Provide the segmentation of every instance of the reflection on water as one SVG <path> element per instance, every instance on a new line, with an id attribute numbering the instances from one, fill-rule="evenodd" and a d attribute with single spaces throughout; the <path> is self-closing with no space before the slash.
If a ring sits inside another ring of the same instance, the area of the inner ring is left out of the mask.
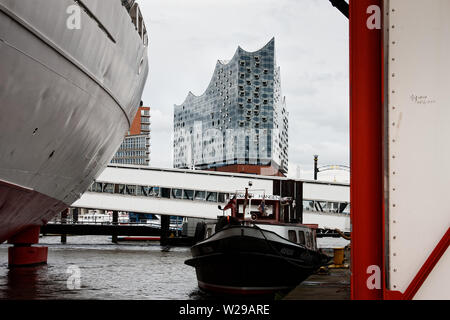
<path id="1" fill-rule="evenodd" d="M 134 244 L 123 244 L 115 245 L 110 243 L 110 237 L 68 237 L 68 245 L 60 245 L 60 237 L 47 237 L 41 238 L 40 243 L 49 247 L 48 265 L 34 268 L 27 268 L 7 269 L 7 245 L 0 245 L 0 299 L 144 299 L 159 300 L 204 299 L 203 294 L 198 290 L 195 272 L 193 268 L 185 265 L 184 261 L 190 257 L 190 248 L 172 248 L 167 252 L 163 252 L 158 243 Z M 79 289 L 75 286 L 79 270 Z"/>
<path id="2" fill-rule="evenodd" d="M 60 244 L 60 237 L 42 237 L 39 244 L 49 247 L 48 265 L 32 268 L 26 268 L 8 269 L 7 264 L 8 255 L 7 251 L 8 245 L 0 245 L 0 299 L 105 299 L 134 300 L 138 299 L 159 300 L 221 300 L 225 297 L 211 296 L 199 290 L 197 284 L 195 269 L 183 263 L 191 257 L 189 248 L 183 247 L 172 248 L 168 251 L 157 243 L 143 243 L 111 244 L 111 237 L 97 236 L 84 236 L 80 237 L 68 237 L 68 244 L 64 245 Z M 321 247 L 344 247 L 349 241 L 338 241 L 334 239 L 319 239 Z"/>
<path id="3" fill-rule="evenodd" d="M 28 268 L 20 268 L 16 269 L 8 270 L 6 278 L 5 293 L 5 298 L 10 299 L 32 299 L 38 296 L 38 283 L 42 283 L 41 279 L 47 274 L 47 266 L 40 266 L 42 267 Z"/>

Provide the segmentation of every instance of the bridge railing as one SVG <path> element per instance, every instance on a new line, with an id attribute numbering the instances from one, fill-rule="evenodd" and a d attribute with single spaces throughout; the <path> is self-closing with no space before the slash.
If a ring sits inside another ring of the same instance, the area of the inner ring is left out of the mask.
<path id="1" fill-rule="evenodd" d="M 80 221 L 76 219 L 71 218 L 63 219 L 59 218 L 51 220 L 48 224 L 66 224 L 70 225 L 74 224 L 79 225 L 88 225 L 109 226 L 113 225 L 120 226 L 133 226 L 158 228 L 162 227 L 160 223 L 152 222 L 126 222 L 98 221 L 92 220 L 94 221 Z M 172 223 L 168 229 L 176 230 L 180 230 L 183 224 L 181 223 L 176 224 Z"/>

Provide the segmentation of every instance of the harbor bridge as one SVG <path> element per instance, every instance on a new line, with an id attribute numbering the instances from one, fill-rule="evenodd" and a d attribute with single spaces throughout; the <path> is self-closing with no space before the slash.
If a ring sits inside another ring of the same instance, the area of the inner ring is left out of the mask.
<path id="1" fill-rule="evenodd" d="M 248 186 L 250 193 L 263 193 L 265 197 L 290 197 L 294 199 L 295 206 L 286 208 L 284 218 L 286 222 L 299 222 L 317 224 L 322 228 L 336 228 L 346 232 L 350 231 L 349 202 L 349 184 L 314 181 L 296 180 L 280 177 L 259 176 L 253 175 L 202 171 L 109 165 L 90 187 L 71 207 L 82 209 L 97 209 L 101 210 L 185 217 L 190 218 L 214 219 L 223 214 L 217 207 L 227 205 L 230 198 L 234 196 L 238 190 L 243 190 Z"/>

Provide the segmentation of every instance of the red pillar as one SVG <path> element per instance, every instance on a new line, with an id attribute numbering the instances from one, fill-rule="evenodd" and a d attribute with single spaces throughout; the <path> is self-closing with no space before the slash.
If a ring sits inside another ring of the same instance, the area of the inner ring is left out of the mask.
<path id="1" fill-rule="evenodd" d="M 382 99 L 382 29 L 368 29 L 367 21 L 374 13 L 367 13 L 369 6 L 376 5 L 382 9 L 382 4 L 382 0 L 350 0 L 350 114 L 351 186 L 350 190 L 352 231 L 351 236 L 351 253 L 352 257 L 351 266 L 351 299 L 382 299 L 382 289 L 370 289 L 367 285 L 367 281 L 373 273 L 368 273 L 369 266 L 377 266 L 382 271 L 383 252 L 382 247 L 383 236 L 382 229 L 383 176 L 382 167 L 382 135 L 383 131 L 382 114 L 383 110 Z M 380 10 L 379 20 L 383 18 Z"/>
<path id="2" fill-rule="evenodd" d="M 8 244 L 14 244 L 13 247 L 8 248 L 8 261 L 9 267 L 22 267 L 33 266 L 47 263 L 48 251 L 48 247 L 33 247 L 30 245 L 39 243 L 40 226 L 34 226 L 28 228 L 17 234 L 8 240 Z"/>

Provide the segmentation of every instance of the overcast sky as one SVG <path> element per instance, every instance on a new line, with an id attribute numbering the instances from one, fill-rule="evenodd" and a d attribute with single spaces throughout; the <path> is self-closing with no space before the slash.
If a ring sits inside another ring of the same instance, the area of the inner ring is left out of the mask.
<path id="1" fill-rule="evenodd" d="M 313 179 L 313 154 L 319 154 L 319 165 L 336 164 L 349 165 L 349 95 L 348 20 L 325 0 L 228 0 L 224 1 L 206 0 L 139 0 L 150 37 L 149 51 L 150 73 L 143 97 L 144 104 L 152 108 L 151 165 L 155 167 L 172 167 L 173 104 L 182 104 L 189 91 L 200 96 L 205 90 L 210 82 L 217 59 L 231 59 L 239 45 L 247 51 L 259 50 L 274 36 L 277 63 L 281 68 L 282 94 L 286 97 L 289 114 L 289 176 L 297 178 L 299 165 L 302 179 Z M 319 174 L 319 180 L 349 181 L 349 173 L 335 171 Z"/>

